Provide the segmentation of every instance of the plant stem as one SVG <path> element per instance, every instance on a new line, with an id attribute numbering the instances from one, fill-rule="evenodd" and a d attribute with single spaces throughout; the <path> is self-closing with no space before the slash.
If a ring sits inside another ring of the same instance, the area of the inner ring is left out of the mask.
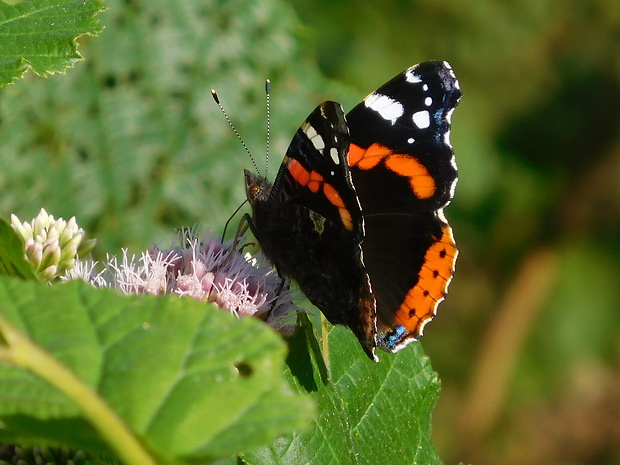
<path id="1" fill-rule="evenodd" d="M 16 365 L 27 368 L 45 380 L 64 394 L 78 406 L 84 416 L 108 443 L 125 465 L 157 465 L 156 461 L 140 443 L 128 427 L 104 401 L 101 397 L 66 367 L 46 352 L 34 344 L 16 329 L 0 314 L 0 335 L 6 342 L 5 355 L 10 355 L 10 361 Z"/>

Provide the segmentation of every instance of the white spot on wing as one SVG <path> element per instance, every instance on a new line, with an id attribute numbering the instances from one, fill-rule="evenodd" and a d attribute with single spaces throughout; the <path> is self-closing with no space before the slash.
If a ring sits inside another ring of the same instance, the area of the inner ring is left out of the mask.
<path id="1" fill-rule="evenodd" d="M 456 160 L 454 156 L 455 155 L 453 155 L 450 160 L 452 166 L 455 170 L 459 169 L 457 167 Z"/>
<path id="2" fill-rule="evenodd" d="M 325 147 L 325 143 L 322 137 L 321 137 L 313 126 L 308 124 L 309 125 L 301 126 L 304 132 L 313 145 L 318 151 L 322 152 Z"/>
<path id="3" fill-rule="evenodd" d="M 425 100 L 425 105 L 427 106 L 431 106 L 433 101 L 431 97 L 426 97 Z"/>
<path id="4" fill-rule="evenodd" d="M 409 137 L 411 138 L 408 138 L 407 142 L 410 144 L 412 144 L 416 141 L 415 140 L 413 137 Z"/>
<path id="5" fill-rule="evenodd" d="M 451 124 L 452 113 L 453 114 L 455 110 L 454 106 L 453 108 L 452 108 L 446 112 L 446 119 L 449 124 Z"/>
<path id="6" fill-rule="evenodd" d="M 448 224 L 448 222 L 446 218 L 442 207 L 436 211 L 436 216 L 444 223 Z"/>
<path id="7" fill-rule="evenodd" d="M 448 205 L 453 197 L 454 197 L 456 187 L 458 179 L 458 178 L 459 177 L 455 178 L 450 187 L 450 201 L 449 201 L 445 204 Z"/>
<path id="8" fill-rule="evenodd" d="M 310 125 L 307 125 L 304 129 L 304 131 L 308 138 L 311 139 L 317 136 L 318 134 L 314 127 Z"/>
<path id="9" fill-rule="evenodd" d="M 310 139 L 312 142 L 314 146 L 318 151 L 322 152 L 325 147 L 325 144 L 323 138 L 319 135 L 317 134 L 316 136 Z"/>
<path id="10" fill-rule="evenodd" d="M 365 106 L 379 113 L 382 118 L 391 122 L 392 126 L 404 113 L 404 108 L 401 103 L 385 95 L 379 94 L 375 92 L 366 97 L 365 102 Z"/>
<path id="11" fill-rule="evenodd" d="M 330 156 L 335 165 L 339 165 L 340 163 L 339 157 L 338 156 L 338 152 L 337 148 L 333 147 L 330 150 Z"/>
<path id="12" fill-rule="evenodd" d="M 421 78 L 415 71 L 416 66 L 413 67 L 408 69 L 405 73 L 405 77 L 407 82 L 412 83 L 418 83 L 422 82 Z"/>
<path id="13" fill-rule="evenodd" d="M 425 129 L 429 127 L 430 125 L 430 115 L 428 111 L 427 110 L 423 110 L 417 112 L 413 114 L 412 118 L 415 125 L 420 129 Z"/>

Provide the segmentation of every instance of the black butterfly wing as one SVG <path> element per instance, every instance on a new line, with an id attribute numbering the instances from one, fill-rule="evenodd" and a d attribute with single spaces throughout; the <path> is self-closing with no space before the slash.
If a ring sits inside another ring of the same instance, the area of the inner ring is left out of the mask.
<path id="1" fill-rule="evenodd" d="M 362 246 L 364 261 L 370 280 L 377 307 L 378 329 L 377 346 L 393 353 L 421 335 L 425 324 L 435 315 L 438 303 L 444 298 L 453 273 L 457 252 L 451 229 L 442 211 L 452 198 L 457 179 L 457 169 L 449 139 L 451 115 L 461 96 L 458 81 L 447 62 L 426 62 L 410 68 L 379 88 L 346 115 L 351 141 L 348 157 L 352 179 L 363 213 L 365 232 Z"/>

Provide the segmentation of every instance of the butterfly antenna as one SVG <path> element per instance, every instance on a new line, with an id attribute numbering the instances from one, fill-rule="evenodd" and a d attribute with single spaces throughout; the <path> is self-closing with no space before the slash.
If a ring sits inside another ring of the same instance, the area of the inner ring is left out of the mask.
<path id="1" fill-rule="evenodd" d="M 233 131 L 237 138 L 241 143 L 245 150 L 251 160 L 257 174 L 259 172 L 257 165 L 249 149 L 246 144 L 241 137 L 239 133 L 228 116 L 223 106 L 220 102 L 219 98 L 215 90 L 211 88 L 211 93 L 214 100 L 220 109 L 229 125 Z"/>
<path id="2" fill-rule="evenodd" d="M 265 81 L 266 103 L 267 125 L 266 155 L 265 170 L 265 177 L 267 177 L 268 173 L 269 156 L 270 142 L 270 91 L 271 87 L 269 78 Z"/>

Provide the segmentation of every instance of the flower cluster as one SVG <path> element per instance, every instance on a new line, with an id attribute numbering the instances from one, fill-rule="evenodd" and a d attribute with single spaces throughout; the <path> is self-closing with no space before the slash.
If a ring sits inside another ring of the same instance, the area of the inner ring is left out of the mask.
<path id="1" fill-rule="evenodd" d="M 96 243 L 95 239 L 85 240 L 85 233 L 83 229 L 79 228 L 74 217 L 67 221 L 60 218 L 56 220 L 42 208 L 40 214 L 29 223 L 20 221 L 15 215 L 11 215 L 11 223 L 13 228 L 21 237 L 24 242 L 26 257 L 33 265 L 37 274 L 45 280 L 50 281 L 64 274 L 68 270 L 73 268 L 78 257 L 84 257 L 88 255 Z"/>
<path id="2" fill-rule="evenodd" d="M 56 220 L 43 209 L 31 222 L 21 222 L 15 215 L 11 216 L 12 228 L 23 238 L 26 258 L 33 264 L 36 272 L 44 279 L 50 281 L 59 277 L 63 280 L 82 279 L 97 287 L 109 287 L 127 294 L 174 294 L 214 303 L 238 316 L 255 316 L 264 320 L 273 327 L 286 333 L 292 331 L 299 308 L 293 303 L 294 297 L 288 282 L 277 275 L 262 254 L 252 255 L 239 253 L 244 247 L 243 238 L 227 242 L 223 242 L 207 233 L 198 236 L 194 230 L 183 230 L 177 235 L 176 244 L 166 250 L 155 247 L 137 256 L 123 250 L 122 257 L 108 256 L 101 270 L 97 270 L 98 263 L 85 258 L 94 247 L 96 239 L 85 240 L 85 231 L 78 227 L 74 217 L 67 221 L 60 218 Z"/>
<path id="3" fill-rule="evenodd" d="M 108 256 L 102 271 L 96 271 L 97 263 L 90 260 L 78 260 L 74 268 L 67 273 L 63 280 L 82 279 L 97 287 L 110 287 L 127 294 L 176 294 L 214 303 L 238 316 L 255 316 L 261 318 L 273 327 L 285 333 L 292 331 L 298 307 L 292 303 L 294 296 L 287 281 L 282 280 L 268 263 L 262 254 L 253 255 L 240 253 L 237 249 L 244 249 L 241 240 L 223 242 L 207 233 L 198 236 L 193 230 L 183 230 L 178 235 L 177 244 L 166 250 L 154 247 L 138 256 L 129 254 L 125 249 L 121 259 Z"/>

